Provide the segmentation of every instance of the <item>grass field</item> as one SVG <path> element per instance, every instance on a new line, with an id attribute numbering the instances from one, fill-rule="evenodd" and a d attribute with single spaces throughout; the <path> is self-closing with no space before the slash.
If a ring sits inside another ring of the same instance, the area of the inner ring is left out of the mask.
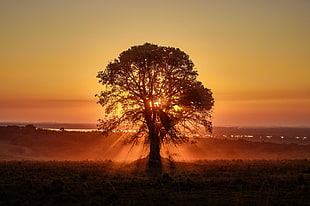
<path id="1" fill-rule="evenodd" d="M 142 169 L 140 161 L 126 165 L 109 161 L 89 161 L 0 161 L 0 205 L 110 205 L 241 205 L 245 206 L 266 205 L 292 205 L 299 206 L 310 205 L 310 160 L 219 160 L 209 161 L 198 161 L 190 163 L 164 161 L 163 173 L 157 175 L 151 174 Z"/>

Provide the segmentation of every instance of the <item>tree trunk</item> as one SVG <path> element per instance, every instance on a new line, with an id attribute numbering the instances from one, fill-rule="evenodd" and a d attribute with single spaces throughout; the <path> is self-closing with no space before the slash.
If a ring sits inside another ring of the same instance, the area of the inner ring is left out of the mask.
<path id="1" fill-rule="evenodd" d="M 148 101 L 146 101 L 145 104 L 145 109 L 146 107 L 145 114 L 145 118 L 148 129 L 149 134 L 149 138 L 150 150 L 148 164 L 148 169 L 156 173 L 160 173 L 162 168 L 160 152 L 160 144 L 161 144 L 158 131 L 156 128 L 156 112 L 152 111 L 152 109 L 151 109 Z"/>
<path id="2" fill-rule="evenodd" d="M 160 148 L 160 142 L 159 137 L 157 133 L 156 133 L 151 134 L 150 132 L 150 148 L 149 159 L 148 168 L 151 169 L 161 169 L 162 165 L 161 163 Z"/>

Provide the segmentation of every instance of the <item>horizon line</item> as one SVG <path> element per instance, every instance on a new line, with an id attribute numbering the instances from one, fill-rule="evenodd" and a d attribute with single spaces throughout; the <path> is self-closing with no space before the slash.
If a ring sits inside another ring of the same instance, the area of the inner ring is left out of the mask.
<path id="1" fill-rule="evenodd" d="M 27 122 L 21 121 L 0 121 L 0 126 L 22 126 L 31 124 L 35 126 L 35 124 L 44 125 L 44 124 L 49 125 L 47 124 L 54 125 L 72 125 L 70 126 L 77 125 L 85 125 L 92 126 L 90 125 L 96 126 L 97 124 L 98 123 L 84 122 L 45 122 L 31 121 Z M 297 125 L 299 126 L 293 125 L 213 125 L 213 128 L 219 127 L 232 128 L 310 128 L 310 126 L 302 125 Z M 13 125 L 16 124 L 18 125 Z"/>

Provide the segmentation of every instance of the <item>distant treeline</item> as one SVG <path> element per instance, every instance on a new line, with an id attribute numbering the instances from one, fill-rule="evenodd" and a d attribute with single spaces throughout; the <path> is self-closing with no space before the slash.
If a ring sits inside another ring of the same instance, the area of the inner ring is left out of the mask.
<path id="1" fill-rule="evenodd" d="M 286 136 L 305 136 L 309 137 L 310 135 L 310 128 L 304 127 L 214 127 L 213 132 L 214 134 L 219 135 L 223 134 L 242 135 L 249 135 L 249 134 L 257 136 L 264 136 L 268 135 L 279 136 L 285 135 Z"/>
<path id="2" fill-rule="evenodd" d="M 19 131 L 33 132 L 37 130 L 37 129 L 34 125 L 30 124 L 23 126 L 12 125 L 4 126 L 0 126 L 0 131 L 1 133 L 12 132 L 21 132 Z"/>
<path id="3" fill-rule="evenodd" d="M 86 123 L 43 123 L 45 122 L 39 123 L 29 123 L 11 122 L 0 122 L 0 127 L 3 126 L 13 126 L 24 127 L 28 125 L 33 125 L 38 128 L 45 128 L 58 129 L 62 128 L 73 129 L 95 129 L 97 128 L 96 124 Z"/>

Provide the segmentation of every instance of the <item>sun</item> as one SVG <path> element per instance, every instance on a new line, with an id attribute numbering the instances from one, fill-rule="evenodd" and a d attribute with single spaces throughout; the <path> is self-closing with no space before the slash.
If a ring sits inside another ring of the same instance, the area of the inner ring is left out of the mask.
<path id="1" fill-rule="evenodd" d="M 150 107 L 158 108 L 159 107 L 163 104 L 162 103 L 160 99 L 152 101 L 149 101 Z"/>

